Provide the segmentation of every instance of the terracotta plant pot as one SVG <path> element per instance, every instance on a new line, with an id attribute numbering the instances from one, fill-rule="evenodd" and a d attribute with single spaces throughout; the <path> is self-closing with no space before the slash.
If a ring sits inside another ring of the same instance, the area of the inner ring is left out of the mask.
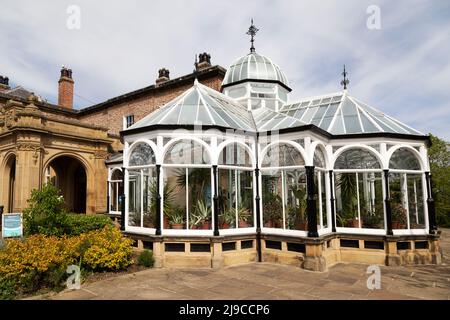
<path id="1" fill-rule="evenodd" d="M 169 221 L 167 216 L 164 216 L 163 223 L 165 229 L 169 228 Z"/>
<path id="2" fill-rule="evenodd" d="M 239 220 L 238 226 L 240 227 L 238 228 L 245 228 L 249 227 L 247 222 L 242 220 Z"/>
<path id="3" fill-rule="evenodd" d="M 204 221 L 201 226 L 201 229 L 206 230 L 212 229 L 211 228 L 211 221 L 207 220 L 208 221 Z"/>
<path id="4" fill-rule="evenodd" d="M 392 221 L 392 229 L 405 229 L 406 227 L 407 226 L 399 221 Z"/>
<path id="5" fill-rule="evenodd" d="M 172 224 L 172 229 L 184 229 L 184 224 Z"/>
<path id="6" fill-rule="evenodd" d="M 359 220 L 357 219 L 353 219 L 347 222 L 347 227 L 358 228 L 359 228 Z"/>
<path id="7" fill-rule="evenodd" d="M 219 227 L 221 229 L 229 229 L 230 227 L 230 225 L 228 223 L 224 222 L 222 222 Z"/>
<path id="8" fill-rule="evenodd" d="M 273 228 L 273 221 L 274 220 L 270 219 L 266 222 L 265 221 L 264 227 L 271 228 Z"/>
<path id="9" fill-rule="evenodd" d="M 308 223 L 306 222 L 297 222 L 295 226 L 295 229 L 298 230 L 307 230 L 308 228 Z"/>

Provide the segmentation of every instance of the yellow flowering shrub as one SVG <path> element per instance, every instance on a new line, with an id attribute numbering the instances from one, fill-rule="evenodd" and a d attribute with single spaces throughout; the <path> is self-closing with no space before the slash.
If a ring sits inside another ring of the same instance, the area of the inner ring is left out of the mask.
<path id="1" fill-rule="evenodd" d="M 4 292 L 13 292 L 18 293 L 34 291 L 39 287 L 60 285 L 66 276 L 65 271 L 68 265 L 75 264 L 79 265 L 83 268 L 95 271 L 119 270 L 125 268 L 133 263 L 132 256 L 132 240 L 123 236 L 119 230 L 106 225 L 103 229 L 92 231 L 73 237 L 60 237 L 40 235 L 33 235 L 23 240 L 12 239 L 6 240 L 0 251 L 0 299 L 10 296 Z"/>
<path id="2" fill-rule="evenodd" d="M 133 263 L 132 256 L 132 240 L 128 238 L 123 237 L 121 233 L 116 228 L 106 227 L 98 231 L 93 231 L 86 233 L 81 236 L 81 240 L 89 244 L 83 255 L 82 265 L 93 270 L 119 270 L 125 268 Z"/>

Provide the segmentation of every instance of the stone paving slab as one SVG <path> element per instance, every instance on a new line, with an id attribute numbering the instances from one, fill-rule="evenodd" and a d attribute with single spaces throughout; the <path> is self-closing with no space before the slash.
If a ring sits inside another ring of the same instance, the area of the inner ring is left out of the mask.
<path id="1" fill-rule="evenodd" d="M 206 269 L 150 269 L 132 274 L 115 277 L 83 285 L 81 290 L 63 292 L 47 297 L 47 299 L 183 299 L 213 300 L 230 299 L 262 300 L 267 299 L 303 299 L 307 300 L 322 299 L 350 299 L 354 300 L 369 299 L 431 299 L 450 300 L 450 264 L 448 252 L 450 251 L 450 230 L 443 230 L 441 244 L 444 254 L 443 265 L 429 265 L 394 267 L 380 266 L 382 277 L 380 290 L 368 290 L 367 285 L 367 264 L 338 264 L 321 273 L 310 272 L 297 267 L 266 263 L 253 263 L 223 268 L 218 270 Z"/>

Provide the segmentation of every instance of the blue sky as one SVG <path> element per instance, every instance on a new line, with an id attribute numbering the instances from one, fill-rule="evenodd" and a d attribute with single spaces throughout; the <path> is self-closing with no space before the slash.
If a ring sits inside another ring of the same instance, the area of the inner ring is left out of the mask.
<path id="1" fill-rule="evenodd" d="M 284 70 L 292 86 L 291 100 L 340 90 L 342 64 L 347 64 L 350 80 L 349 93 L 424 133 L 430 132 L 450 141 L 450 1 L 411 0 L 389 1 L 233 1 L 94 1 L 10 1 L 2 3 L 0 17 L 0 75 L 8 76 L 12 85 L 20 85 L 41 95 L 53 103 L 57 101 L 57 82 L 62 64 L 72 68 L 75 82 L 75 104 L 77 108 L 88 106 L 130 91 L 153 84 L 159 68 L 168 67 L 172 78 L 192 72 L 195 54 L 206 51 L 212 55 L 212 63 L 226 67 L 239 57 L 248 53 L 250 40 L 245 34 L 252 16 L 259 30 L 255 43 L 256 51 L 269 57 Z M 66 11 L 69 5 L 78 5 L 81 11 L 81 29 L 71 30 L 65 26 L 69 15 Z M 371 4 L 380 7 L 381 27 L 378 31 L 368 29 L 366 23 L 369 16 L 366 11 Z"/>

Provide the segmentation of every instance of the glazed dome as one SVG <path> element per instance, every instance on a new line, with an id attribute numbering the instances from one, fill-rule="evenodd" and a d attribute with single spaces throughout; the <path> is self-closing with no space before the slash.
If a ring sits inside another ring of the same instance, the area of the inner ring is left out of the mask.
<path id="1" fill-rule="evenodd" d="M 274 64 L 270 59 L 255 52 L 252 52 L 238 59 L 228 68 L 223 81 L 222 86 L 228 86 L 232 84 L 242 82 L 246 80 L 260 80 L 278 82 L 289 88 L 289 84 L 287 78 L 278 65 Z"/>

